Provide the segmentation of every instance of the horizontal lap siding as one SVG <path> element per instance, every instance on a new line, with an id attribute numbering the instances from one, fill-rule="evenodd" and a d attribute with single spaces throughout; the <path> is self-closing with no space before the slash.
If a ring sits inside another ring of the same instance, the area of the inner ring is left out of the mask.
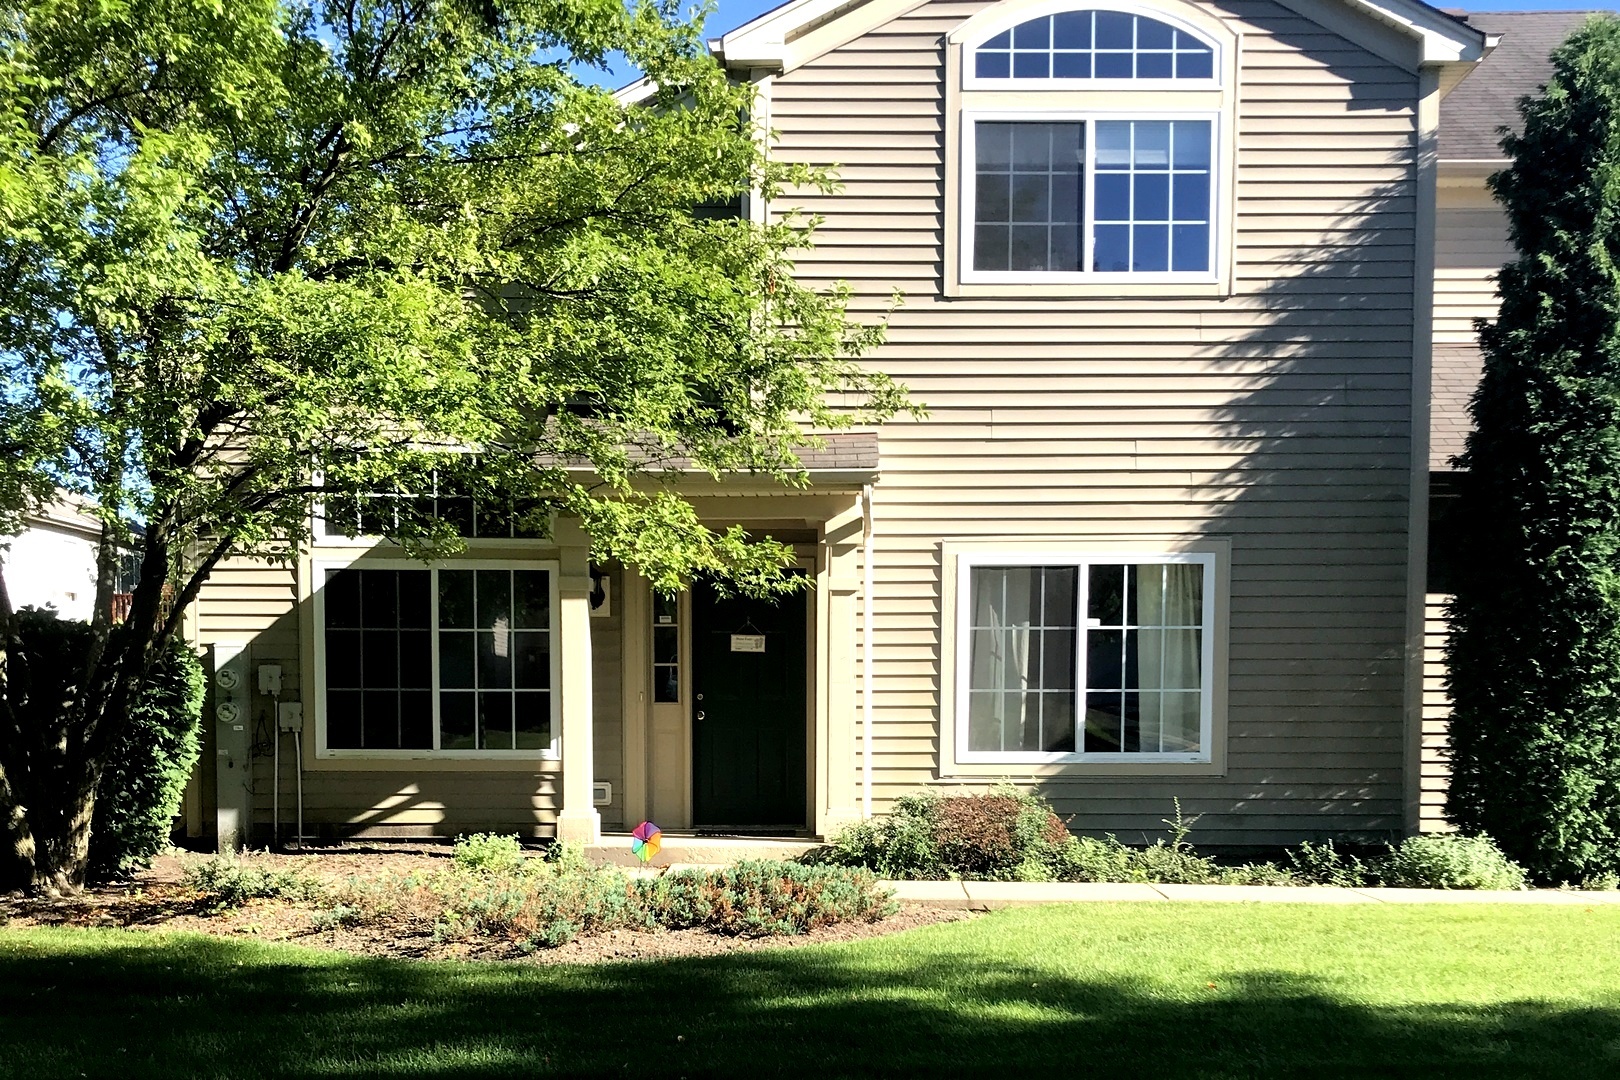
<path id="1" fill-rule="evenodd" d="M 399 769 L 375 769 L 359 763 L 314 760 L 314 677 L 301 669 L 297 578 L 294 568 L 236 558 L 217 569 L 199 594 L 192 633 L 200 646 L 223 642 L 246 644 L 251 686 L 259 664 L 280 664 L 284 673 L 283 700 L 304 700 L 309 727 L 303 788 L 305 830 L 311 835 L 402 836 L 453 836 L 472 831 L 514 832 L 527 836 L 551 836 L 561 797 L 559 772 L 539 771 L 533 763 L 509 768 L 465 770 L 430 761 L 412 762 Z M 606 824 L 622 824 L 622 731 L 620 694 L 621 618 L 592 618 L 593 668 L 597 777 L 613 783 L 614 803 L 601 809 Z M 272 820 L 276 782 L 271 734 L 274 730 L 273 701 L 254 692 L 249 709 L 261 743 L 253 763 L 256 826 L 267 832 Z M 280 786 L 283 835 L 290 835 L 298 797 L 291 739 L 283 741 Z M 211 815 L 215 795 L 208 789 L 203 797 Z"/>
<path id="2" fill-rule="evenodd" d="M 1504 214 L 1482 184 L 1477 187 L 1441 187 L 1436 229 L 1436 275 L 1434 339 L 1437 345 L 1472 344 L 1477 340 L 1473 319 L 1495 317 L 1500 303 L 1493 277 L 1515 255 Z M 1429 593 L 1426 611 L 1422 747 L 1420 763 L 1420 826 L 1425 832 L 1449 829 L 1443 810 L 1450 770 L 1445 756 L 1450 708 L 1444 652 L 1448 627 L 1443 608 L 1449 597 Z"/>
<path id="3" fill-rule="evenodd" d="M 877 504 L 874 630 L 874 794 L 880 811 L 897 796 L 939 781 L 939 692 L 951 669 L 941 661 L 940 539 L 998 536 L 1223 536 L 1232 542 L 1228 771 L 1224 777 L 1077 777 L 1047 781 L 1045 790 L 1077 828 L 1135 839 L 1159 832 L 1177 796 L 1207 843 L 1264 844 L 1330 834 L 1387 832 L 1401 828 L 1402 706 L 1415 201 L 1412 186 L 1415 79 L 1273 3 L 1232 1 L 1217 8 L 1242 24 L 1236 295 L 1223 300 L 945 300 L 940 293 L 945 191 L 942 38 L 981 5 L 933 2 L 775 81 L 771 108 L 780 159 L 841 167 L 839 194 L 793 193 L 780 201 L 826 218 L 800 272 L 813 282 L 849 281 L 857 313 L 883 313 L 895 288 L 906 295 L 873 362 L 905 382 L 930 415 L 884 426 Z"/>
<path id="4" fill-rule="evenodd" d="M 1425 832 L 1446 831 L 1452 827 L 1444 816 L 1444 805 L 1450 773 L 1448 757 L 1448 724 L 1451 711 L 1444 652 L 1450 627 L 1443 608 L 1450 599 L 1446 594 L 1430 593 L 1426 597 L 1422 715 L 1422 740 L 1420 786 L 1420 830 Z"/>
<path id="5" fill-rule="evenodd" d="M 1436 273 L 1434 319 L 1434 339 L 1437 344 L 1472 344 L 1476 342 L 1475 318 L 1494 319 L 1499 305 L 1494 276 L 1515 253 L 1508 235 L 1506 217 L 1482 186 L 1478 189 L 1441 187 L 1436 226 Z"/>

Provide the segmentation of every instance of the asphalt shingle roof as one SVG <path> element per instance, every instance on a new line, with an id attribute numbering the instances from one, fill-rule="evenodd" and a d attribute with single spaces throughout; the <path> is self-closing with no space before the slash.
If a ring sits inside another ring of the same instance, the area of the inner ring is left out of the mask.
<path id="1" fill-rule="evenodd" d="M 1550 53 L 1594 11 L 1559 11 L 1469 13 L 1462 16 L 1469 25 L 1490 34 L 1501 34 L 1500 44 L 1440 102 L 1439 153 L 1440 160 L 1503 160 L 1498 127 L 1518 125 L 1517 102 L 1521 96 L 1535 93 L 1551 72 Z"/>
<path id="2" fill-rule="evenodd" d="M 1432 364 L 1429 468 L 1435 472 L 1455 471 L 1451 459 L 1464 451 L 1466 437 L 1472 427 L 1467 405 L 1481 377 L 1482 365 L 1480 350 L 1475 345 L 1442 345 L 1434 347 Z"/>

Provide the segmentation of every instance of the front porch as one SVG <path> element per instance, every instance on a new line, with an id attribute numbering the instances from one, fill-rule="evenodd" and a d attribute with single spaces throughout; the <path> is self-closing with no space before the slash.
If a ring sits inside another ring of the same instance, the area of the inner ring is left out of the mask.
<path id="1" fill-rule="evenodd" d="M 695 481 L 688 495 L 707 525 L 732 526 L 792 544 L 808 588 L 776 603 L 720 596 L 700 584 L 674 597 L 657 596 L 644 578 L 622 567 L 594 567 L 586 535 L 574 524 L 559 527 L 559 645 L 561 662 L 559 837 L 597 846 L 603 839 L 603 805 L 608 806 L 608 823 L 627 830 L 646 819 L 671 832 L 809 837 L 828 836 L 862 817 L 857 668 L 862 549 L 868 534 L 869 486 L 876 476 L 876 438 L 858 435 L 860 452 L 850 452 L 850 437 L 836 437 L 823 459 L 836 458 L 837 468 L 818 468 L 818 451 L 805 455 L 812 486 L 790 492 L 771 482 Z M 695 851 L 735 841 L 692 835 L 680 840 Z M 611 619 L 593 618 L 593 607 L 611 604 Z"/>

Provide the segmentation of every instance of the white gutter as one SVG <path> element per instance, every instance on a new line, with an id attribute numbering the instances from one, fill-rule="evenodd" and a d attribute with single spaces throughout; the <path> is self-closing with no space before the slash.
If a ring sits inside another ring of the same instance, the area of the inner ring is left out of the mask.
<path id="1" fill-rule="evenodd" d="M 873 738 L 873 683 L 874 533 L 873 484 L 867 483 L 863 489 L 864 537 L 863 544 L 862 631 L 862 720 L 863 755 L 863 819 L 872 818 Z"/>

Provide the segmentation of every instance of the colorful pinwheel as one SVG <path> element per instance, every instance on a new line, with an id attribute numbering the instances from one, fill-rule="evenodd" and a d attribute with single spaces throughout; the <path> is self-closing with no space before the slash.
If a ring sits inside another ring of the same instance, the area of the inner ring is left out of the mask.
<path id="1" fill-rule="evenodd" d="M 644 864 L 649 861 L 659 852 L 661 845 L 661 829 L 651 822 L 644 821 L 633 830 L 632 851 Z"/>

